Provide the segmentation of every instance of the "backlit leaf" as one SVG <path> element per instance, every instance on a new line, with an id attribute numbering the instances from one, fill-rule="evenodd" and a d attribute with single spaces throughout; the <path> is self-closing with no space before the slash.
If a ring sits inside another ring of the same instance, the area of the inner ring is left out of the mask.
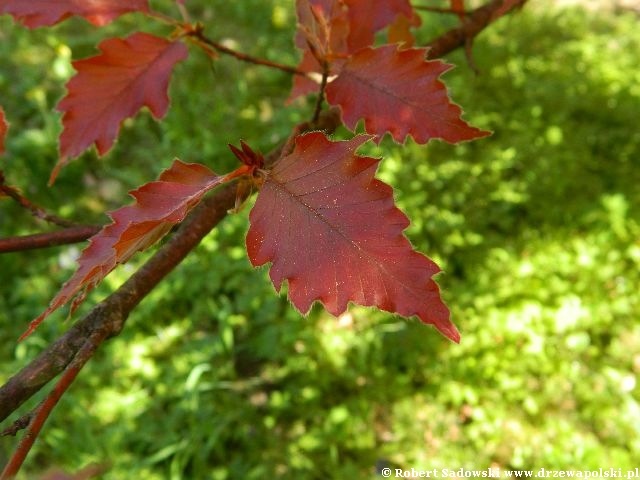
<path id="1" fill-rule="evenodd" d="M 297 137 L 293 152 L 275 165 L 265 180 L 250 216 L 250 226 L 246 240 L 249 259 L 255 267 L 271 262 L 270 277 L 277 291 L 287 279 L 290 301 L 305 314 L 315 300 L 319 301 L 335 316 L 345 311 L 349 302 L 367 306 L 373 306 L 408 317 L 416 315 L 425 323 L 432 324 L 451 340 L 459 341 L 459 334 L 449 318 L 449 311 L 441 299 L 438 287 L 432 278 L 440 269 L 428 258 L 415 251 L 403 233 L 409 224 L 408 218 L 395 206 L 392 188 L 374 177 L 379 160 L 355 155 L 355 150 L 372 137 L 359 136 L 349 141 L 333 142 L 317 131 Z"/>
<path id="2" fill-rule="evenodd" d="M 148 0 L 86 0 L 82 1 L 76 0 L 0 0 L 0 14 L 9 14 L 29 28 L 54 25 L 71 16 L 80 16 L 97 26 L 102 26 L 109 23 L 119 16 L 127 13 L 136 11 L 145 12 L 149 11 Z"/>
<path id="3" fill-rule="evenodd" d="M 417 143 L 425 143 L 434 137 L 453 143 L 483 137 L 491 133 L 471 126 L 460 118 L 462 113 L 461 108 L 450 100 L 446 87 L 438 78 L 452 67 L 438 60 L 425 60 L 426 49 L 409 49 L 399 50 L 395 45 L 386 45 L 378 48 L 366 48 L 357 52 L 345 63 L 336 79 L 327 86 L 326 94 L 329 103 L 340 106 L 345 125 L 354 130 L 358 121 L 364 119 L 366 132 L 377 136 L 378 143 L 386 132 L 390 133 L 397 142 L 403 143 L 407 135 L 411 135 Z"/>
<path id="4" fill-rule="evenodd" d="M 134 115 L 144 106 L 148 107 L 155 118 L 159 119 L 165 115 L 169 105 L 169 99 L 167 91 L 171 73 L 176 63 L 186 58 L 188 52 L 186 46 L 179 42 L 172 42 L 156 36 L 138 32 L 125 39 L 111 39 L 103 41 L 99 46 L 103 54 L 72 63 L 77 73 L 67 84 L 68 93 L 60 102 L 56 109 L 63 112 L 63 131 L 60 137 L 60 159 L 52 175 L 52 182 L 61 167 L 67 163 L 69 158 L 78 156 L 94 142 L 100 155 L 105 154 L 112 146 L 118 134 L 121 122 L 125 119 Z"/>
<path id="5" fill-rule="evenodd" d="M 89 245 L 82 253 L 78 261 L 79 268 L 54 298 L 45 312 L 33 321 L 21 338 L 25 338 L 50 314 L 73 299 L 71 313 L 92 289 L 118 265 L 128 261 L 134 253 L 144 250 L 155 243 L 167 233 L 173 226 L 182 221 L 190 210 L 195 207 L 205 193 L 220 184 L 229 181 L 250 171 L 251 167 L 244 165 L 228 175 L 219 176 L 203 165 L 185 163 L 176 159 L 169 169 L 162 172 L 158 180 L 147 184 L 131 192 L 136 201 L 133 205 L 126 206 L 109 214 L 113 221 L 90 239 Z"/>

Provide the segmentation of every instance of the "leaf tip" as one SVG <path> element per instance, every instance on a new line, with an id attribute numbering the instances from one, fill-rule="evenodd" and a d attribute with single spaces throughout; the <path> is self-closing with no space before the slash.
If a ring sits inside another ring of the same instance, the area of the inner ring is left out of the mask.
<path id="1" fill-rule="evenodd" d="M 458 330 L 453 323 L 449 322 L 445 325 L 437 325 L 436 327 L 442 334 L 455 343 L 460 344 L 461 336 Z"/>
<path id="2" fill-rule="evenodd" d="M 52 187 L 62 167 L 67 164 L 67 160 L 65 157 L 61 157 L 54 167 L 51 173 L 48 181 L 47 184 L 50 187 Z"/>
<path id="3" fill-rule="evenodd" d="M 232 152 L 243 164 L 251 167 L 262 168 L 264 164 L 264 160 L 263 155 L 259 153 L 254 151 L 244 140 L 240 140 L 241 149 L 229 143 L 228 146 Z"/>
<path id="4" fill-rule="evenodd" d="M 30 322 L 28 326 L 26 331 L 18 338 L 18 342 L 21 342 L 31 335 L 47 316 L 51 313 L 50 308 L 49 308 L 39 316 Z"/>

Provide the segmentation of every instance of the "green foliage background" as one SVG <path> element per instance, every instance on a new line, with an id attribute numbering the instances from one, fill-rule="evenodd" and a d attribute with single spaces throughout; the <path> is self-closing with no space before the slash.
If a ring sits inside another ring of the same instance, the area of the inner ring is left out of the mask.
<path id="1" fill-rule="evenodd" d="M 474 57 L 481 74 L 474 76 L 460 51 L 446 58 L 459 67 L 445 77 L 455 100 L 464 106 L 470 123 L 496 131 L 491 138 L 462 145 L 397 146 L 386 140 L 373 152 L 383 156 L 380 176 L 397 187 L 397 201 L 414 221 L 408 233 L 416 248 L 435 258 L 446 273 L 438 278 L 463 338 L 456 346 L 418 322 L 356 307 L 338 320 L 316 308 L 306 320 L 274 293 L 264 270 L 252 271 L 243 248 L 247 211 L 230 217 L 133 313 L 123 334 L 100 351 L 52 415 L 24 471 L 30 474 L 56 465 L 73 472 L 92 462 L 109 463 L 108 479 L 267 478 L 375 478 L 375 465 L 389 464 L 407 468 L 595 469 L 636 467 L 640 458 L 640 323 L 640 188 L 638 113 L 640 109 L 639 31 L 637 14 L 607 10 L 594 11 L 533 1 L 522 13 L 501 20 L 475 40 Z M 12 125 L 1 169 L 34 201 L 83 222 L 105 222 L 102 212 L 129 202 L 126 191 L 154 178 L 174 157 L 206 163 L 222 173 L 235 164 L 225 145 L 243 139 L 266 152 L 284 136 L 293 123 L 309 117 L 313 102 L 283 108 L 290 82 L 286 75 L 224 58 L 212 63 L 196 52 L 177 69 L 171 84 L 172 108 L 166 120 L 157 124 L 146 113 L 126 123 L 119 143 L 106 160 L 89 153 L 65 169 L 52 189 L 45 184 L 55 160 L 59 117 L 53 110 L 72 71 L 68 60 L 93 54 L 97 40 L 138 30 L 167 32 L 132 15 L 98 31 L 75 19 L 53 29 L 25 30 L 0 17 L 0 100 Z M 1 382 L 69 326 L 62 313 L 51 318 L 27 342 L 14 341 L 73 271 L 80 245 L 0 256 Z M 186 2 L 214 38 L 225 38 L 243 51 L 293 65 L 298 57 L 291 44 L 295 21 L 290 1 Z M 47 228 L 5 199 L 0 199 L 0 235 L 27 234 Z M 89 298 L 95 303 L 125 279 L 144 256 L 118 270 Z M 455 24 L 455 19 L 424 14 L 423 41 Z M 0 464 L 8 458 L 16 439 L 0 437 Z M 171 12 L 172 1 L 156 5 Z"/>

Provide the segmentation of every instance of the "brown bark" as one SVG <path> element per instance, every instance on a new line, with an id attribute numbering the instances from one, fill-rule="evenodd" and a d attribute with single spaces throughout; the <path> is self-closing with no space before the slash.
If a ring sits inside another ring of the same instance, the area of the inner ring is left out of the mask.
<path id="1" fill-rule="evenodd" d="M 0 421 L 5 419 L 35 393 L 66 368 L 90 336 L 97 331 L 106 331 L 105 339 L 120 333 L 129 314 L 162 279 L 185 258 L 188 253 L 223 219 L 235 203 L 235 185 L 229 184 L 217 190 L 194 209 L 168 241 L 136 272 L 116 291 L 96 306 L 57 340 L 0 388 Z M 463 45 L 478 34 L 491 23 L 509 10 L 524 4 L 526 0 L 495 0 L 473 11 L 460 25 L 429 43 L 431 57 L 439 57 Z M 330 130 L 337 126 L 338 116 L 335 110 L 329 110 L 314 127 Z M 280 156 L 280 149 L 268 156 L 265 163 L 270 164 Z M 281 147 L 287 149 L 290 142 Z M 503 8 L 508 1 L 509 9 Z"/>

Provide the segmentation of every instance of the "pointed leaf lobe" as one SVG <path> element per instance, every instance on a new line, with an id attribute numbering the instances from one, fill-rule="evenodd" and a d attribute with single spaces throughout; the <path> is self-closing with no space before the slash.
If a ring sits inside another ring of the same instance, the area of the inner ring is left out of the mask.
<path id="1" fill-rule="evenodd" d="M 314 301 L 319 300 L 334 316 L 344 312 L 349 302 L 375 307 L 409 317 L 416 314 L 423 322 L 435 325 L 443 334 L 455 341 L 459 340 L 459 334 L 449 319 L 449 311 L 440 298 L 438 286 L 431 278 L 440 270 L 434 262 L 414 250 L 402 231 L 410 224 L 408 218 L 395 206 L 391 187 L 373 177 L 379 160 L 355 155 L 354 151 L 371 137 L 360 136 L 346 142 L 331 142 L 319 131 L 298 136 L 293 152 L 278 162 L 266 179 L 250 215 L 250 226 L 246 240 L 249 257 L 255 267 L 271 262 L 270 276 L 277 291 L 287 279 L 290 300 L 303 313 L 308 311 Z"/>

